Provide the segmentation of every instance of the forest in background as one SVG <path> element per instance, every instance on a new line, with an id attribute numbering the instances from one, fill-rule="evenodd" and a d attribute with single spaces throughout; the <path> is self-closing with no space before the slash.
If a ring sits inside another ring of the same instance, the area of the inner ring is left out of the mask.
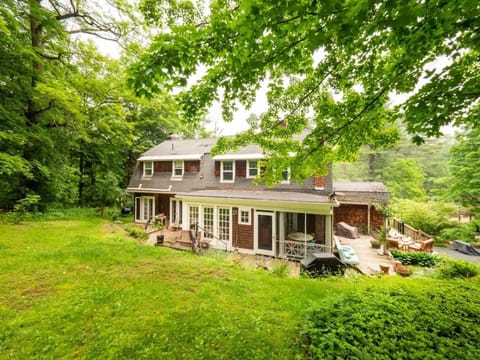
<path id="1" fill-rule="evenodd" d="M 186 137 L 202 134 L 202 127 L 187 127 L 179 119 L 173 97 L 164 91 L 149 98 L 137 97 L 127 84 L 127 69 L 137 58 L 143 42 L 148 42 L 149 32 L 145 21 L 133 2 L 123 0 L 100 6 L 95 1 L 27 0 L 5 0 L 0 6 L 0 209 L 12 210 L 16 205 L 43 210 L 54 207 L 73 206 L 102 206 L 115 204 L 125 197 L 125 188 L 139 154 L 162 141 L 171 131 Z M 101 54 L 98 39 L 121 50 L 121 56 L 117 59 Z"/>
<path id="2" fill-rule="evenodd" d="M 385 184 L 390 194 L 390 204 L 387 211 L 389 215 L 394 216 L 436 237 L 437 244 L 457 239 L 472 242 L 478 242 L 479 228 L 478 218 L 479 212 L 479 193 L 478 170 L 480 155 L 479 147 L 480 133 L 474 129 L 468 131 L 457 129 L 455 134 L 447 134 L 437 138 L 430 138 L 420 145 L 413 144 L 405 131 L 401 131 L 402 136 L 398 142 L 389 147 L 378 149 L 367 147 L 362 148 L 356 161 L 348 163 L 335 163 L 333 167 L 334 179 L 339 182 L 360 181 L 379 181 Z"/>

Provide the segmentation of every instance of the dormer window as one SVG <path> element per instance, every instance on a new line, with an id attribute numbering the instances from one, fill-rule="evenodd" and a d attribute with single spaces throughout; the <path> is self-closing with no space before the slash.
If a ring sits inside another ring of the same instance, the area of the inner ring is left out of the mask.
<path id="1" fill-rule="evenodd" d="M 143 172 L 143 176 L 147 177 L 151 177 L 153 174 L 153 162 L 151 161 L 144 161 Z"/>
<path id="2" fill-rule="evenodd" d="M 286 184 L 289 183 L 290 183 L 290 168 L 288 167 L 282 171 L 282 183 Z"/>
<path id="3" fill-rule="evenodd" d="M 184 161 L 182 160 L 174 160 L 173 163 L 173 168 L 172 177 L 179 178 L 183 177 L 184 173 Z"/>
<path id="4" fill-rule="evenodd" d="M 248 160 L 247 163 L 247 178 L 255 178 L 258 174 L 258 161 L 256 160 Z"/>
<path id="5" fill-rule="evenodd" d="M 221 164 L 221 182 L 234 182 L 235 166 L 235 162 L 233 161 L 222 161 Z"/>

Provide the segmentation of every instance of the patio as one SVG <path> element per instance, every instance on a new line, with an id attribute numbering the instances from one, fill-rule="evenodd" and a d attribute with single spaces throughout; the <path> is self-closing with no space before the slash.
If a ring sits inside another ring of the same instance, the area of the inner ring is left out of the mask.
<path id="1" fill-rule="evenodd" d="M 366 235 L 360 235 L 360 238 L 352 239 L 336 236 L 342 245 L 346 245 L 352 247 L 360 262 L 357 268 L 362 274 L 368 275 L 379 274 L 381 271 L 380 265 L 389 266 L 388 273 L 390 275 L 397 275 L 394 271 L 390 260 L 387 255 L 379 255 L 378 250 L 371 247 L 370 241 L 373 237 Z"/>

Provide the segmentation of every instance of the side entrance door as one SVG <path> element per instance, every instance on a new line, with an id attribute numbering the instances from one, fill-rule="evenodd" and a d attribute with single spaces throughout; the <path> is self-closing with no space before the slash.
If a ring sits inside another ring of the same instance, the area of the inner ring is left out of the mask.
<path id="1" fill-rule="evenodd" d="M 254 230 L 255 232 L 254 247 L 255 253 L 270 256 L 274 256 L 275 252 L 275 219 L 274 212 L 260 211 L 256 211 L 255 215 L 256 215 Z"/>

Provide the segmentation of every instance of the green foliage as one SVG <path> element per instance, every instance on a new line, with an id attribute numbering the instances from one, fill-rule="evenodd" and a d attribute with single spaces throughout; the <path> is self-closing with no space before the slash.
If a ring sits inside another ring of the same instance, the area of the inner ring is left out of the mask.
<path id="1" fill-rule="evenodd" d="M 392 195 L 392 197 L 421 201 L 425 200 L 426 196 L 424 185 L 425 177 L 418 161 L 414 159 L 401 159 L 384 169 L 383 174 L 383 178 L 388 189 Z"/>
<path id="2" fill-rule="evenodd" d="M 394 249 L 390 249 L 391 252 L 395 260 L 401 261 L 403 265 L 415 265 L 423 267 L 432 267 L 439 263 L 443 261 L 442 257 L 432 254 L 424 252 L 404 251 Z"/>
<path id="3" fill-rule="evenodd" d="M 444 228 L 449 226 L 448 218 L 455 214 L 457 210 L 456 206 L 452 204 L 447 204 L 439 202 L 420 202 L 404 199 L 394 201 L 391 206 L 393 215 L 397 218 L 400 219 L 409 225 L 421 230 L 431 235 L 437 235 Z"/>
<path id="4" fill-rule="evenodd" d="M 38 204 L 40 200 L 40 196 L 35 194 L 28 194 L 25 198 L 18 200 L 14 207 L 13 211 L 10 212 L 3 216 L 3 220 L 6 222 L 18 223 L 25 220 L 28 215 L 29 217 L 38 210 Z"/>
<path id="5" fill-rule="evenodd" d="M 148 239 L 148 234 L 144 231 L 136 226 L 132 225 L 130 225 L 124 227 L 125 231 L 131 236 L 137 239 L 144 240 Z"/>
<path id="6" fill-rule="evenodd" d="M 279 277 L 286 277 L 289 275 L 290 271 L 290 267 L 288 262 L 287 261 L 283 261 L 283 262 L 275 264 L 271 271 L 272 273 L 273 274 Z"/>
<path id="7" fill-rule="evenodd" d="M 480 212 L 480 184 L 479 180 L 480 158 L 480 129 L 474 127 L 463 133 L 460 133 L 457 137 L 457 144 L 452 147 L 450 166 L 450 170 L 452 175 L 450 179 L 449 194 L 449 198 L 453 200 L 458 201 L 464 205 L 473 207 L 474 212 Z"/>
<path id="8" fill-rule="evenodd" d="M 138 53 L 129 42 L 138 41 L 149 33 L 141 24 L 142 19 L 134 4 L 124 0 L 105 3 L 83 0 L 67 2 L 58 0 L 44 1 L 4 0 L 0 9 L 0 209 L 12 210 L 17 201 L 32 193 L 40 195 L 39 209 L 43 210 L 49 206 L 66 206 L 70 205 L 102 206 L 114 204 L 126 186 L 138 155 L 150 147 L 160 142 L 172 131 L 190 137 L 203 130 L 180 125 L 175 107 L 168 94 L 162 93 L 149 100 L 137 98 L 126 85 L 125 69 Z M 88 37 L 94 35 L 117 42 L 128 51 L 121 60 L 115 60 L 101 54 Z M 69 34 L 76 34 L 86 30 L 84 36 L 71 38 Z"/>
<path id="9" fill-rule="evenodd" d="M 379 359 L 444 359 L 460 357 L 464 359 L 477 359 L 480 355 L 480 351 L 477 345 L 477 338 L 480 334 L 477 324 L 480 319 L 478 309 L 480 305 L 478 289 L 466 285 L 460 285 L 463 295 L 459 294 L 456 284 L 445 284 L 435 288 L 423 283 L 416 286 L 401 285 L 387 290 L 382 290 L 372 287 L 365 291 L 356 291 L 331 300 L 322 302 L 311 309 L 303 333 L 308 345 L 306 357 L 314 359 L 368 359 L 372 358 Z"/>
<path id="10" fill-rule="evenodd" d="M 435 279 L 405 279 L 393 276 L 380 279 L 368 277 L 349 279 L 334 277 L 318 280 L 280 277 L 268 272 L 234 266 L 226 258 L 225 252 L 199 257 L 193 254 L 161 247 L 143 246 L 126 236 L 122 225 L 113 224 L 95 215 L 91 208 L 52 210 L 51 215 L 62 220 L 26 222 L 20 225 L 0 224 L 0 249 L 2 256 L 0 263 L 0 319 L 0 353 L 9 357 L 22 359 L 39 358 L 140 358 L 257 359 L 283 359 L 316 358 L 312 354 L 320 337 L 327 348 L 317 355 L 321 358 L 339 357 L 344 348 L 352 345 L 374 358 L 391 358 L 394 353 L 400 358 L 423 357 L 478 358 L 480 284 L 475 280 L 448 281 Z M 328 326 L 318 327 L 313 314 L 318 309 Z M 338 345 L 341 352 L 333 352 Z M 299 329 L 305 329 L 303 338 Z M 356 337 L 350 342 L 349 335 Z"/>
<path id="11" fill-rule="evenodd" d="M 477 228 L 477 221 L 468 223 L 450 222 L 449 226 L 441 230 L 439 234 L 436 236 L 436 240 L 443 243 L 455 240 L 460 240 L 466 242 L 474 242 L 476 241 L 475 237 Z"/>
<path id="12" fill-rule="evenodd" d="M 436 271 L 436 276 L 441 279 L 446 279 L 471 278 L 480 275 L 480 266 L 476 264 L 471 263 L 465 260 L 447 260 L 440 265 Z"/>
<path id="13" fill-rule="evenodd" d="M 188 1 L 145 1 L 141 3 L 145 15 L 161 30 L 148 49 L 131 69 L 131 83 L 139 94 L 147 96 L 166 89 L 179 92 L 176 98 L 185 121 L 191 123 L 203 118 L 206 109 L 216 101 L 221 101 L 223 119 L 231 119 L 239 103 L 247 108 L 254 102 L 257 90 L 264 84 L 267 88 L 268 111 L 260 115 L 259 127 L 245 132 L 234 141 L 224 143 L 215 151 L 222 151 L 247 143 L 259 144 L 267 155 L 263 180 L 269 184 L 279 181 L 278 170 L 290 166 L 295 180 L 326 172 L 328 165 L 336 161 L 351 161 L 362 146 L 380 147 L 399 139 L 399 134 L 394 122 L 400 118 L 414 143 L 422 143 L 426 137 L 440 136 L 442 126 L 454 122 L 458 125 L 475 124 L 478 118 L 478 57 L 479 49 L 477 15 L 480 10 L 477 2 L 452 0 L 421 2 L 410 0 L 404 2 L 380 1 L 293 1 L 281 2 L 269 0 L 192 2 Z M 294 138 L 308 126 L 311 134 L 300 140 Z M 399 94 L 408 96 L 396 96 L 399 104 L 389 107 L 391 97 Z M 195 73 L 197 81 L 187 84 Z"/>

